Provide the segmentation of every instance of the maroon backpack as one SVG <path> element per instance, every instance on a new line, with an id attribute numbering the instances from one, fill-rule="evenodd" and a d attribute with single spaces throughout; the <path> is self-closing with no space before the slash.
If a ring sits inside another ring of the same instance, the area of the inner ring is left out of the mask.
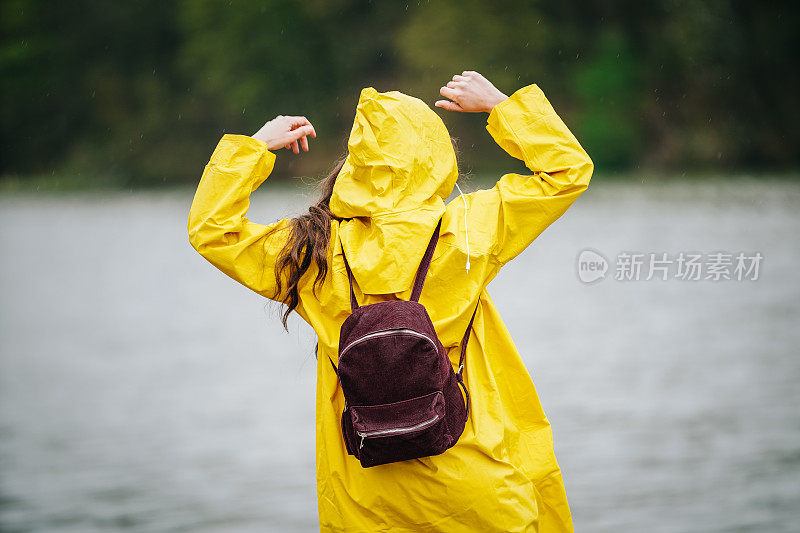
<path id="1" fill-rule="evenodd" d="M 410 301 L 392 300 L 359 306 L 353 290 L 353 276 L 348 262 L 344 256 L 349 282 L 352 314 L 343 322 L 340 334 L 338 367 L 331 361 L 340 381 L 346 402 L 341 421 L 344 440 L 348 453 L 359 459 L 363 467 L 367 467 L 440 454 L 455 444 L 464 430 L 469 406 L 469 394 L 462 379 L 465 355 L 476 307 L 463 338 L 458 371 L 454 370 L 425 307 L 418 302 L 439 235 L 440 219 L 418 269 Z M 462 396 L 458 386 L 463 387 L 467 402 Z"/>

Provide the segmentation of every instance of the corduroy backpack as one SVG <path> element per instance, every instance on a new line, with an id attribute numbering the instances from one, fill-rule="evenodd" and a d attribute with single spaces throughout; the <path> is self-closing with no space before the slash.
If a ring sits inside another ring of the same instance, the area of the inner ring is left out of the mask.
<path id="1" fill-rule="evenodd" d="M 347 259 L 343 252 L 350 288 L 351 314 L 341 326 L 337 366 L 331 361 L 340 381 L 345 400 L 341 421 L 343 436 L 348 454 L 356 456 L 364 468 L 395 462 L 441 454 L 456 443 L 464 430 L 469 407 L 469 394 L 462 378 L 466 348 L 477 307 L 473 313 L 462 341 L 458 371 L 454 370 L 425 307 L 418 302 L 438 239 L 441 223 L 440 219 L 418 268 L 410 300 L 392 300 L 359 306 L 353 290 L 353 276 Z M 462 397 L 459 386 L 464 389 L 466 400 Z"/>

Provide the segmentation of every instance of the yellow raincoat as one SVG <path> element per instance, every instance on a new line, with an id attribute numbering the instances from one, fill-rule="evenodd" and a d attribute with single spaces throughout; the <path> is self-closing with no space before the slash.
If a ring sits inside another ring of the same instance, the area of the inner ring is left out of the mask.
<path id="1" fill-rule="evenodd" d="M 499 271 L 567 210 L 588 186 L 594 164 L 536 85 L 529 85 L 495 107 L 488 117 L 487 129 L 504 151 L 524 161 L 533 175 L 505 174 L 493 188 L 458 197 L 445 205 L 457 177 L 456 161 L 447 130 L 438 115 L 421 101 L 398 92 L 379 93 L 370 87 L 362 91 L 348 145 L 350 155 L 336 182 L 330 204 L 334 216 L 327 256 L 330 271 L 315 295 L 310 288 L 318 270 L 313 263 L 301 281 L 298 314 L 315 329 L 319 339 L 316 394 L 316 459 L 320 529 L 327 532 L 569 532 L 573 527 L 560 471 L 554 453 L 551 430 L 528 372 L 485 286 Z M 409 299 L 418 264 L 440 216 L 443 220 L 439 240 L 421 297 L 455 368 L 459 357 L 459 344 L 476 302 L 480 301 L 467 351 L 464 375 L 471 397 L 469 419 L 458 443 L 441 455 L 364 469 L 345 449 L 339 422 L 345 400 L 328 356 L 336 361 L 340 325 L 350 313 L 348 281 L 342 257 L 344 246 L 356 281 L 356 296 L 362 305 L 389 299 Z M 276 158 L 265 143 L 247 136 L 227 134 L 221 139 L 203 173 L 188 219 L 189 241 L 198 252 L 227 275 L 269 299 L 277 299 L 273 264 L 287 240 L 287 218 L 265 226 L 246 219 L 250 195 L 271 173 Z"/>

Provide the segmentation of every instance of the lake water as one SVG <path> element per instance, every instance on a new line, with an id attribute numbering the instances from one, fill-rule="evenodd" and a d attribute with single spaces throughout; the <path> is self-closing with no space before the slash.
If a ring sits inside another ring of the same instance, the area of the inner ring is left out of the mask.
<path id="1" fill-rule="evenodd" d="M 295 317 L 288 334 L 280 328 L 275 307 L 217 271 L 189 247 L 185 223 L 194 190 L 153 193 L 0 196 L 0 530 L 14 532 L 172 531 L 176 532 L 317 531 L 314 461 L 315 334 Z M 798 532 L 800 505 L 800 183 L 748 179 L 651 183 L 605 183 L 597 177 L 581 199 L 488 286 L 526 362 L 551 423 L 577 532 Z M 614 263 L 621 252 L 718 252 L 763 254 L 758 281 L 614 280 Z M 268 184 L 255 194 L 249 218 L 266 222 L 297 213 L 307 200 L 302 189 L 289 190 Z M 600 252 L 612 263 L 606 279 L 587 286 L 577 278 L 576 257 L 586 247 Z"/>

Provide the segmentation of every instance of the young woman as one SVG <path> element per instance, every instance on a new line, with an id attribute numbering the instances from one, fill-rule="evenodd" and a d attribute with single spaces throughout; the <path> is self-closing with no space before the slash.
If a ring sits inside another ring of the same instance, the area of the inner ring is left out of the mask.
<path id="1" fill-rule="evenodd" d="M 466 71 L 442 87 L 438 107 L 457 112 L 488 112 L 487 130 L 505 151 L 524 162 L 533 175 L 505 174 L 493 188 L 464 195 L 446 204 L 458 177 L 456 155 L 448 132 L 439 116 L 424 102 L 398 92 L 379 93 L 371 87 L 362 90 L 348 144 L 348 155 L 322 183 L 323 197 L 301 216 L 264 225 L 246 219 L 250 196 L 272 172 L 277 149 L 308 150 L 308 140 L 317 134 L 305 117 L 279 117 L 266 123 L 254 136 L 224 134 L 200 180 L 188 220 L 190 243 L 200 254 L 227 275 L 267 298 L 286 304 L 283 320 L 293 310 L 317 332 L 316 459 L 320 529 L 324 531 L 572 532 L 572 522 L 549 425 L 528 372 L 485 286 L 499 271 L 567 210 L 589 185 L 593 163 L 536 85 L 527 86 L 506 97 L 478 72 Z M 363 305 L 390 299 L 409 299 L 418 265 L 440 218 L 440 234 L 420 301 L 427 309 L 454 368 L 458 365 L 461 339 L 477 304 L 463 375 L 471 397 L 468 421 L 458 443 L 440 455 L 365 468 L 345 450 L 340 420 L 345 403 L 337 375 L 328 360 L 337 361 L 339 328 L 351 312 L 349 285 L 342 254 L 343 249 L 351 267 L 358 302 Z"/>

